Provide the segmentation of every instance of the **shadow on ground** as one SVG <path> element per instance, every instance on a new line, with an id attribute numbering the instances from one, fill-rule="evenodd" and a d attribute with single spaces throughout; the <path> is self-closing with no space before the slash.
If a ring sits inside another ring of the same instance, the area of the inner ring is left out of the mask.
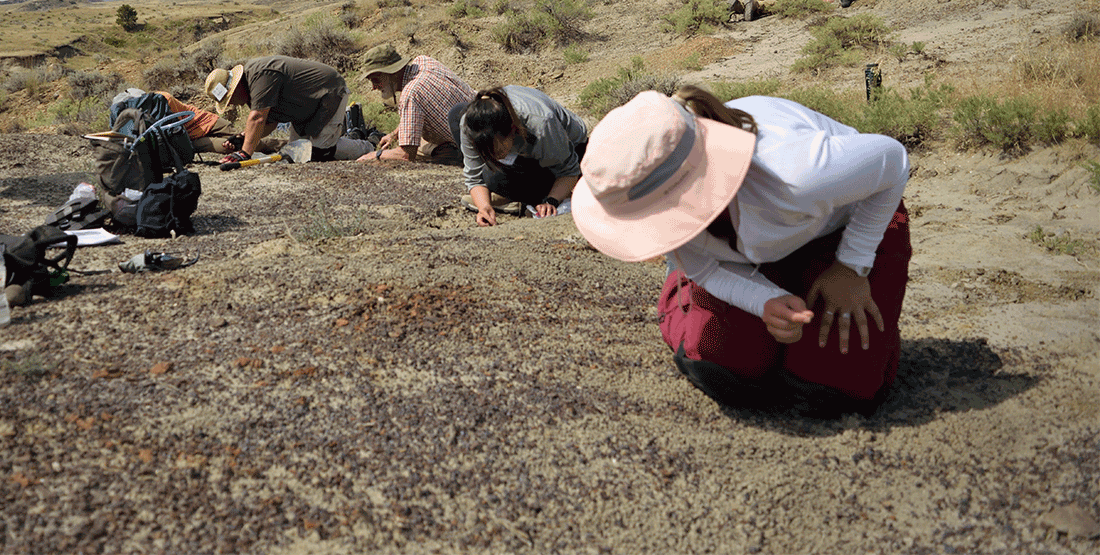
<path id="1" fill-rule="evenodd" d="M 719 393 L 707 394 L 722 406 L 722 412 L 732 419 L 797 436 L 829 436 L 854 428 L 884 430 L 904 426 L 919 426 L 932 420 L 942 413 L 987 409 L 1028 390 L 1039 382 L 1039 378 L 1031 374 L 1001 372 L 1004 366 L 1001 356 L 991 350 L 984 338 L 957 340 L 927 338 L 903 341 L 897 380 L 884 396 L 867 405 L 856 405 L 841 399 L 831 399 L 828 394 L 809 387 L 774 382 L 764 385 L 750 385 L 728 382 L 710 386 Z"/>

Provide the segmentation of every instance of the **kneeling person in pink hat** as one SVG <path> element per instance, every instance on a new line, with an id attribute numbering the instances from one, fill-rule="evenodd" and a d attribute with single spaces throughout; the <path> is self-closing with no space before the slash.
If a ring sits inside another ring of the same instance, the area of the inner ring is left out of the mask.
<path id="1" fill-rule="evenodd" d="M 348 91 L 344 78 L 333 68 L 319 62 L 278 55 L 254 58 L 229 70 L 218 68 L 209 74 L 205 83 L 206 94 L 212 98 L 219 113 L 224 113 L 229 105 L 248 105 L 250 109 L 245 125 L 243 146 L 223 158 L 222 163 L 247 160 L 257 149 L 262 138 L 267 136 L 281 123 L 291 124 L 290 140 L 309 139 L 313 145 L 312 161 L 353 160 L 372 150 L 373 146 L 369 141 L 345 138 L 344 118 L 348 100 Z"/>
<path id="2" fill-rule="evenodd" d="M 900 351 L 898 322 L 907 283 L 910 248 L 907 211 L 901 201 L 910 168 L 905 147 L 888 136 L 864 134 L 789 100 L 757 96 L 741 98 L 725 103 L 697 87 L 684 87 L 671 98 L 654 91 L 644 92 L 607 115 L 592 131 L 580 181 L 573 194 L 573 215 L 579 230 L 596 249 L 623 261 L 640 261 L 664 254 L 670 270 L 659 303 L 662 335 L 674 352 L 677 366 L 696 386 L 717 400 L 773 404 L 796 398 L 821 399 L 831 410 L 873 412 L 896 377 Z"/>

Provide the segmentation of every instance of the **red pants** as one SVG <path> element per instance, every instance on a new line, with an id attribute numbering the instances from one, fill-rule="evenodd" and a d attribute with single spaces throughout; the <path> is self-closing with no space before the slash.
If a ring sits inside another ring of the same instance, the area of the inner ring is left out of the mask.
<path id="1" fill-rule="evenodd" d="M 883 317 L 886 331 L 879 332 L 873 318 L 869 318 L 870 349 L 861 349 L 861 338 L 853 320 L 848 354 L 840 354 L 839 333 L 835 322 L 825 348 L 817 346 L 824 301 L 811 308 L 815 314 L 815 319 L 804 327 L 802 339 L 792 344 L 779 344 L 768 331 L 760 318 L 725 303 L 688 280 L 677 270 L 666 281 L 659 305 L 662 333 L 674 352 L 683 344 L 687 358 L 717 363 L 741 378 L 763 378 L 766 374 L 782 369 L 805 381 L 830 387 L 856 399 L 872 399 L 880 389 L 893 383 L 899 363 L 900 339 L 898 324 L 908 278 L 908 264 L 912 254 L 907 211 L 901 203 L 876 251 L 875 263 L 869 277 L 872 296 Z M 761 265 L 759 271 L 777 285 L 805 299 L 814 281 L 833 263 L 843 229 L 815 240 L 779 261 Z"/>

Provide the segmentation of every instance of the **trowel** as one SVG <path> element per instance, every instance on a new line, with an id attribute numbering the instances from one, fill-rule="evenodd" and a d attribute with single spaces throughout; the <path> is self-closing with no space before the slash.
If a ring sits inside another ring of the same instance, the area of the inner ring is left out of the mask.
<path id="1" fill-rule="evenodd" d="M 219 169 L 223 171 L 274 162 L 285 159 L 293 163 L 305 163 L 310 161 L 312 154 L 312 145 L 310 140 L 306 139 L 298 139 L 289 142 L 276 154 L 268 155 L 239 162 L 228 162 L 220 165 Z"/>

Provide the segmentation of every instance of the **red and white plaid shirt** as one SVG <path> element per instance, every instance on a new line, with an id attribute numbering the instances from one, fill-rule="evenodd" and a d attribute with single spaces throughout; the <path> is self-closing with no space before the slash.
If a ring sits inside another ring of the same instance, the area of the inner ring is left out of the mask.
<path id="1" fill-rule="evenodd" d="M 422 138 L 432 143 L 439 144 L 453 142 L 447 117 L 451 108 L 457 104 L 473 100 L 476 92 L 452 71 L 433 58 L 421 55 L 414 58 L 405 68 L 399 106 L 400 121 L 397 130 L 399 146 L 419 146 Z"/>

